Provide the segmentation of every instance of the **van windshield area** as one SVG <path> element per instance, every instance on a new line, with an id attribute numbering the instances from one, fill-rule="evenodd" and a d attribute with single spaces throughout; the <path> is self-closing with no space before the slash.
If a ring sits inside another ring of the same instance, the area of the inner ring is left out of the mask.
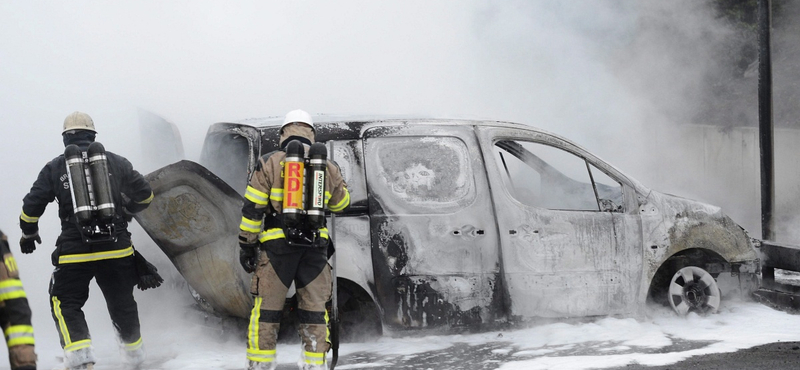
<path id="1" fill-rule="evenodd" d="M 597 211 L 623 212 L 622 185 L 583 158 L 565 150 L 537 142 L 516 140 L 503 140 L 497 142 L 494 147 L 495 158 L 502 175 L 504 185 L 511 196 L 524 205 L 555 210 Z"/>
<path id="2" fill-rule="evenodd" d="M 201 154 L 200 163 L 224 181 L 240 194 L 243 194 L 248 182 L 248 168 L 251 149 L 251 146 L 246 137 L 233 133 L 227 133 L 223 132 L 208 136 L 203 146 Z"/>

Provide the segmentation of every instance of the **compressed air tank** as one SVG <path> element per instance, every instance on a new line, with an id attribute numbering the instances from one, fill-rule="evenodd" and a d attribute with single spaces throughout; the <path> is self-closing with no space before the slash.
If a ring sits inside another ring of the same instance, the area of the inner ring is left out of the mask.
<path id="1" fill-rule="evenodd" d="M 282 212 L 284 219 L 284 224 L 288 227 L 294 227 L 299 224 L 304 214 L 304 176 L 305 172 L 304 165 L 304 158 L 305 150 L 302 144 L 296 140 L 292 140 L 286 147 L 286 156 L 284 160 L 283 174 L 284 178 L 284 195 L 282 207 Z"/>
<path id="2" fill-rule="evenodd" d="M 112 189 L 109 176 L 108 167 L 108 163 L 104 147 L 100 142 L 94 142 L 89 145 L 87 152 L 89 166 L 89 170 L 92 180 L 92 189 L 94 194 L 95 208 L 98 216 L 100 220 L 107 221 L 111 220 L 115 213 L 115 206 L 113 200 Z"/>
<path id="3" fill-rule="evenodd" d="M 309 154 L 309 164 L 306 170 L 306 212 L 309 225 L 314 229 L 322 228 L 325 224 L 325 191 L 327 160 L 327 149 L 325 145 L 321 143 L 315 143 L 310 147 Z"/>
<path id="4" fill-rule="evenodd" d="M 92 220 L 92 207 L 89 188 L 89 182 L 86 176 L 87 175 L 82 152 L 77 145 L 71 144 L 66 147 L 64 152 L 66 163 L 68 177 L 72 198 L 74 213 L 80 225 L 88 225 Z"/>

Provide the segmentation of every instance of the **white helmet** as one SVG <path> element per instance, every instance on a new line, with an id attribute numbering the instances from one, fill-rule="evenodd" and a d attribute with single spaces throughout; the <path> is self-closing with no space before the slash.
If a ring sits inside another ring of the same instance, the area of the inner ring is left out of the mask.
<path id="1" fill-rule="evenodd" d="M 62 134 L 68 131 L 73 130 L 86 130 L 96 132 L 92 118 L 88 114 L 76 111 L 67 116 L 64 121 Z"/>
<path id="2" fill-rule="evenodd" d="M 281 127 L 281 130 L 287 125 L 291 123 L 298 122 L 304 123 L 308 125 L 315 131 L 315 129 L 311 115 L 305 111 L 300 109 L 296 109 L 287 113 L 285 117 L 284 121 Z"/>

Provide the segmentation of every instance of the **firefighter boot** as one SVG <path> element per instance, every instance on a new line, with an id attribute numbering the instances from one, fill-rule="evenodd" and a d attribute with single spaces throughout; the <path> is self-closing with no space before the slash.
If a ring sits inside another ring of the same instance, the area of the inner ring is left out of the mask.
<path id="1" fill-rule="evenodd" d="M 327 370 L 328 368 L 325 353 L 320 353 L 304 352 L 301 358 L 297 364 L 299 370 Z"/>
<path id="2" fill-rule="evenodd" d="M 82 364 L 75 367 L 70 367 L 65 370 L 94 370 L 93 363 L 85 363 L 87 364 Z"/>
<path id="3" fill-rule="evenodd" d="M 277 367 L 277 362 L 273 361 L 267 362 L 260 362 L 249 360 L 248 361 L 246 369 L 247 370 L 275 370 Z"/>
<path id="4" fill-rule="evenodd" d="M 89 370 L 93 369 L 93 365 L 96 361 L 93 351 L 93 347 L 87 347 L 72 351 L 65 351 L 64 364 L 68 370 Z"/>
<path id="5" fill-rule="evenodd" d="M 134 348 L 131 348 L 130 345 L 122 345 L 121 351 L 123 355 L 124 370 L 139 370 L 146 358 L 146 354 L 140 342 L 138 347 Z"/>
<path id="6" fill-rule="evenodd" d="M 37 357 L 34 351 L 34 346 L 23 344 L 9 347 L 8 349 L 11 368 L 15 370 L 36 370 L 36 365 Z"/>
<path id="7" fill-rule="evenodd" d="M 298 362 L 298 369 L 301 370 L 328 370 L 327 362 L 324 362 L 320 364 L 313 364 Z"/>

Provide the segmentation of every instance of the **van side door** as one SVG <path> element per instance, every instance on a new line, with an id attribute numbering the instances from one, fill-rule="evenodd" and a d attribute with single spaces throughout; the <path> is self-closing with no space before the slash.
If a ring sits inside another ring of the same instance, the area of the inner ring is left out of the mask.
<path id="1" fill-rule="evenodd" d="M 567 317 L 627 313 L 635 306 L 641 281 L 642 257 L 640 222 L 637 214 L 629 212 L 632 188 L 608 174 L 608 168 L 573 144 L 549 134 L 521 129 L 493 127 L 481 127 L 479 131 L 497 213 L 505 283 L 509 293 L 511 316 Z"/>
<path id="2" fill-rule="evenodd" d="M 373 265 L 376 287 L 384 314 L 384 324 L 404 328 L 475 325 L 492 321 L 502 313 L 502 297 L 499 280 L 498 238 L 484 165 L 472 126 L 415 124 L 371 128 L 364 133 L 364 152 L 369 201 Z"/>

